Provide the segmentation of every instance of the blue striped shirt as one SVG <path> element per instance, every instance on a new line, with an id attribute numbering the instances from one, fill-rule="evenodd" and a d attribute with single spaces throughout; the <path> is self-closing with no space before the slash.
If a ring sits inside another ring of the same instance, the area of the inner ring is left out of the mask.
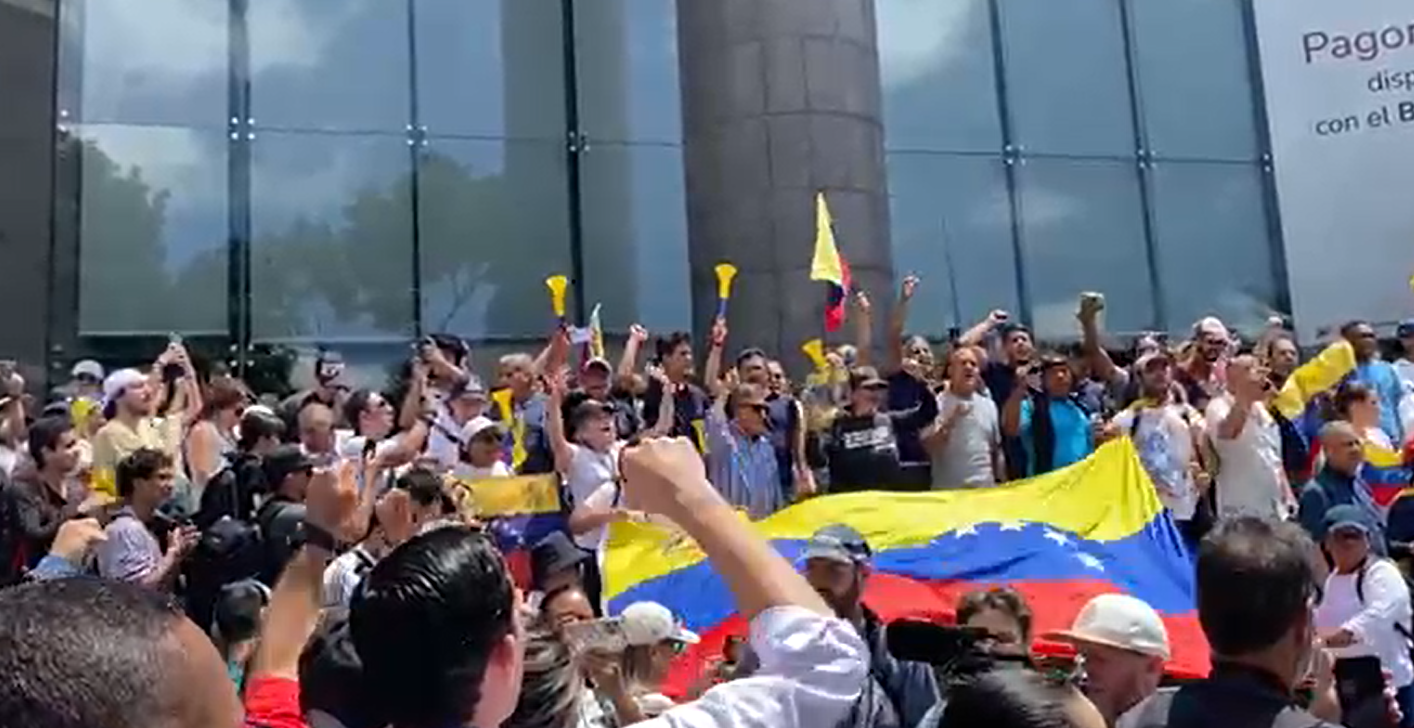
<path id="1" fill-rule="evenodd" d="M 707 413 L 706 424 L 708 443 L 707 465 L 709 479 L 727 501 L 737 507 L 745 509 L 753 519 L 765 518 L 784 507 L 784 497 L 781 487 L 775 447 L 768 435 L 748 436 L 726 418 L 719 408 L 714 407 Z"/>

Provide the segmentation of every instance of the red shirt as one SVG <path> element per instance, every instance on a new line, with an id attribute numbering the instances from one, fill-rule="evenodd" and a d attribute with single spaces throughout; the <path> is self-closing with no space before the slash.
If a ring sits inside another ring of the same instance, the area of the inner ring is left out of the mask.
<path id="1" fill-rule="evenodd" d="M 297 680 L 262 675 L 253 677 L 246 682 L 244 699 L 245 725 L 249 728 L 308 728 L 300 708 L 300 688 Z"/>

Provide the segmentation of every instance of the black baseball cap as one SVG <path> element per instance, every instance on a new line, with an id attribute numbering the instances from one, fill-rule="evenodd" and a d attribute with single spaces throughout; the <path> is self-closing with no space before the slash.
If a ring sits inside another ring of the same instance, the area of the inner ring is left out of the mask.
<path id="1" fill-rule="evenodd" d="M 590 557 L 586 552 L 576 546 L 563 531 L 554 531 L 533 546 L 530 555 L 531 562 L 532 582 L 538 587 L 550 576 L 573 568 L 577 568 Z"/>
<path id="2" fill-rule="evenodd" d="M 266 480 L 272 490 L 279 488 L 287 476 L 305 469 L 313 469 L 314 461 L 304 452 L 300 446 L 292 444 L 282 444 L 271 451 L 263 460 L 263 469 Z"/>

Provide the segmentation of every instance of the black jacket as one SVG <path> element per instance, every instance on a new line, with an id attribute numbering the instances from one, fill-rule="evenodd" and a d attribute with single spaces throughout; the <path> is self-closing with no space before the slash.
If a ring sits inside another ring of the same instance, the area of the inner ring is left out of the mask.
<path id="1" fill-rule="evenodd" d="M 76 507 L 69 506 L 64 499 L 36 478 L 17 479 L 5 484 L 0 482 L 0 586 L 16 583 L 47 554 L 62 523 L 77 514 Z"/>
<path id="2" fill-rule="evenodd" d="M 1322 720 L 1297 706 L 1290 695 L 1276 678 L 1256 669 L 1218 662 L 1207 679 L 1176 689 L 1165 689 L 1133 709 L 1137 714 L 1136 728 L 1338 728 L 1340 727 Z"/>

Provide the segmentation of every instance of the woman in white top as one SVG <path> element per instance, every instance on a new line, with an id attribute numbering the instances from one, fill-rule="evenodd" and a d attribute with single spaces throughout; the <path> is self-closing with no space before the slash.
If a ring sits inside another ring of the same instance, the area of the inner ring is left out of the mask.
<path id="1" fill-rule="evenodd" d="M 1389 436 L 1381 426 L 1381 407 L 1378 393 L 1367 385 L 1356 382 L 1348 382 L 1341 385 L 1330 400 L 1334 411 L 1332 419 L 1338 419 L 1348 421 L 1364 441 L 1386 450 L 1395 450 L 1395 445 Z"/>
<path id="2" fill-rule="evenodd" d="M 600 567 L 607 536 L 607 525 L 613 522 L 632 519 L 636 515 L 621 506 L 619 482 L 619 456 L 624 443 L 618 439 L 612 405 L 586 397 L 574 405 L 566 423 L 565 405 L 567 394 L 566 372 L 560 371 L 547 376 L 550 399 L 546 412 L 546 433 L 550 441 L 556 469 L 565 480 L 570 510 L 569 529 L 577 545 L 597 557 L 587 565 L 584 583 L 587 592 L 595 604 L 599 604 L 602 590 Z M 661 436 L 674 421 L 673 397 L 663 397 L 657 426 L 646 432 L 646 436 Z"/>
<path id="3" fill-rule="evenodd" d="M 1414 697 L 1414 664 L 1411 660 L 1408 637 L 1411 620 L 1411 602 L 1409 590 L 1399 569 L 1390 561 L 1373 555 L 1369 541 L 1371 530 L 1364 513 L 1357 506 L 1344 505 L 1331 508 L 1326 515 L 1324 545 L 1334 565 L 1326 579 L 1321 601 L 1315 610 L 1315 624 L 1318 635 L 1337 661 L 1376 656 L 1397 692 L 1397 700 L 1401 706 L 1408 706 Z"/>
<path id="4" fill-rule="evenodd" d="M 236 452 L 236 430 L 243 412 L 250 400 L 249 393 L 238 380 L 227 377 L 212 380 L 203 398 L 203 408 L 198 419 L 189 430 L 184 445 L 194 502 L 199 503 L 203 491 L 208 481 L 226 465 L 228 456 Z"/>

